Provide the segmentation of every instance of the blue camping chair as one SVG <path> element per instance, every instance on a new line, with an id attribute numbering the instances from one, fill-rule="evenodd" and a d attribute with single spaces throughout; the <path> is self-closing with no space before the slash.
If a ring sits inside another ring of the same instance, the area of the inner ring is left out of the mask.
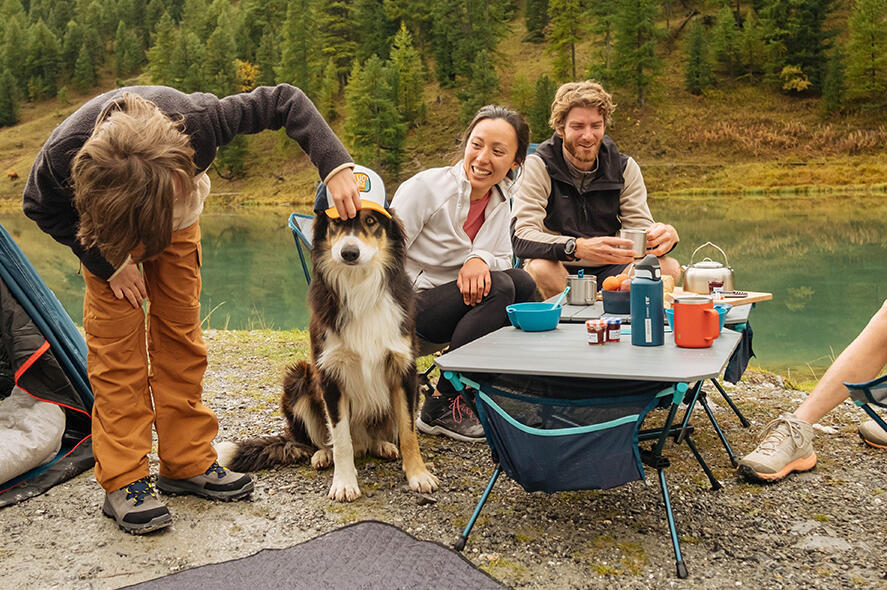
<path id="1" fill-rule="evenodd" d="M 844 384 L 850 391 L 850 396 L 854 403 L 861 408 L 883 429 L 887 432 L 887 422 L 874 410 L 872 406 L 877 406 L 883 408 L 887 408 L 887 375 L 881 377 L 867 382 L 854 384 L 844 382 Z"/>

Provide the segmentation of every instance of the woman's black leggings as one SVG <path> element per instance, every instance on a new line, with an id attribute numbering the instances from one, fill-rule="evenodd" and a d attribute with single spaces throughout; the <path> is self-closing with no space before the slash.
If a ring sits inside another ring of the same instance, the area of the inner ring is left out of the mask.
<path id="1" fill-rule="evenodd" d="M 416 309 L 416 331 L 422 339 L 435 343 L 450 343 L 449 348 L 454 349 L 507 325 L 506 305 L 533 300 L 536 287 L 532 277 L 521 268 L 491 272 L 491 286 L 489 294 L 474 306 L 466 305 L 455 280 L 417 294 Z M 442 378 L 438 383 L 438 389 L 443 393 L 454 393 L 452 385 Z"/>

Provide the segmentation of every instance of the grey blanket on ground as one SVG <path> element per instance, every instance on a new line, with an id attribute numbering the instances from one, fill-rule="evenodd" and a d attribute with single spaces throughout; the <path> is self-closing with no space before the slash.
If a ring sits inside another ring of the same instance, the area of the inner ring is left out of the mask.
<path id="1" fill-rule="evenodd" d="M 347 526 L 301 544 L 285 549 L 265 549 L 249 557 L 198 567 L 128 587 L 144 590 L 207 588 L 220 589 L 279 589 L 410 589 L 470 588 L 474 590 L 500 590 L 505 587 L 454 551 L 438 543 L 419 540 L 394 526 L 376 521 L 366 521 Z"/>

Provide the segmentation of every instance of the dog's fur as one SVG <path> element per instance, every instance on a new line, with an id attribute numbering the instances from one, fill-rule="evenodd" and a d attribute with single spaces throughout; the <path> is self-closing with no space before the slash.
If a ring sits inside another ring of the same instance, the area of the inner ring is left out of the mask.
<path id="1" fill-rule="evenodd" d="M 426 468 L 420 455 L 415 425 L 418 397 L 418 385 L 415 358 L 414 294 L 404 268 L 405 246 L 401 221 L 364 208 L 352 220 L 332 220 L 321 212 L 314 221 L 314 239 L 311 253 L 314 272 L 309 292 L 311 363 L 301 361 L 287 369 L 281 405 L 288 426 L 285 434 L 220 445 L 220 462 L 237 471 L 253 471 L 310 458 L 314 468 L 335 467 L 329 498 L 339 501 L 352 501 L 360 496 L 353 456 L 368 453 L 393 460 L 398 454 L 398 440 L 405 473 L 412 490 L 429 493 L 438 487 L 438 480 Z"/>

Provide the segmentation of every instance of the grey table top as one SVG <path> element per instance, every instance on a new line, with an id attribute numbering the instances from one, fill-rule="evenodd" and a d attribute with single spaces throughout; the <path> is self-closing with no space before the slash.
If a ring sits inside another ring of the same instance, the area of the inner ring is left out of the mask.
<path id="1" fill-rule="evenodd" d="M 665 333 L 665 345 L 652 347 L 632 346 L 628 335 L 623 335 L 620 341 L 593 346 L 587 344 L 587 332 L 584 324 L 561 323 L 555 330 L 540 332 L 527 332 L 508 326 L 498 330 L 439 357 L 434 361 L 443 370 L 461 372 L 499 373 L 592 378 L 631 379 L 676 382 L 693 382 L 703 379 L 718 377 L 741 339 L 741 334 L 725 329 L 710 348 L 696 349 L 680 348 L 675 345 L 671 333 Z"/>

